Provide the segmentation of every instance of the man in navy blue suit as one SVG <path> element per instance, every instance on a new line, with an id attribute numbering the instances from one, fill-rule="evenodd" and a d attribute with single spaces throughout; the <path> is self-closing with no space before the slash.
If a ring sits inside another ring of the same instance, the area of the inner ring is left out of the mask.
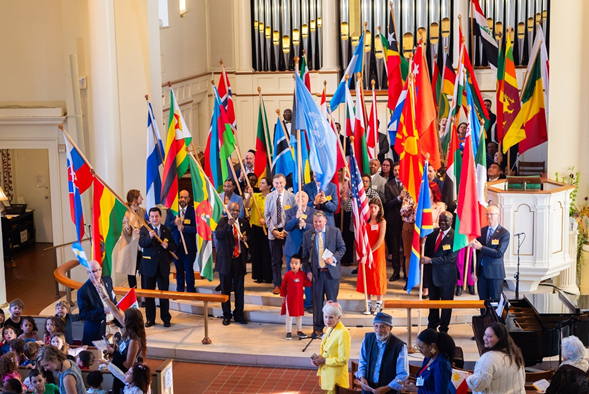
<path id="1" fill-rule="evenodd" d="M 165 223 L 165 226 L 170 227 L 177 247 L 174 252 L 178 256 L 178 260 L 174 258 L 174 262 L 176 269 L 176 290 L 180 292 L 185 292 L 185 281 L 186 283 L 186 292 L 196 292 L 195 287 L 194 269 L 193 267 L 196 257 L 197 250 L 196 243 L 196 224 L 194 208 L 188 204 L 190 199 L 188 191 L 182 190 L 179 194 L 179 210 L 178 215 L 174 215 L 169 208 Z M 182 240 L 183 237 L 188 254 L 185 250 Z"/>
<path id="2" fill-rule="evenodd" d="M 338 197 L 337 187 L 332 183 L 328 184 L 325 191 L 322 190 L 320 182 L 318 182 L 314 173 L 311 173 L 313 181 L 304 185 L 303 189 L 307 194 L 309 199 L 308 206 L 324 212 L 327 219 L 327 225 L 335 228 L 335 223 L 334 214 L 337 210 L 338 206 Z"/>
<path id="3" fill-rule="evenodd" d="M 102 276 L 102 269 L 100 264 L 94 260 L 88 261 L 87 271 L 89 278 L 78 291 L 77 296 L 80 316 L 84 321 L 83 339 L 82 341 L 84 345 L 93 346 L 92 341 L 101 340 L 106 333 L 106 329 L 107 325 L 112 326 L 116 324 L 114 317 L 102 300 L 95 286 L 104 285 L 107 293 L 115 305 L 117 303 L 113 288 L 112 280 L 110 276 Z"/>

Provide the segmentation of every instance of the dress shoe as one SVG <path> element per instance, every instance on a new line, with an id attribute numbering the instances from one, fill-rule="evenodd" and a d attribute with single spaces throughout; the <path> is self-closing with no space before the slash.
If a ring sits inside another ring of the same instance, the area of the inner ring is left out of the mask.
<path id="1" fill-rule="evenodd" d="M 359 274 L 358 273 L 358 268 L 357 268 L 351 271 L 352 276 L 353 275 Z"/>
<path id="2" fill-rule="evenodd" d="M 300 331 L 298 331 L 297 334 L 300 340 L 301 339 L 305 339 L 309 337 L 304 333 L 305 332 Z"/>
<path id="3" fill-rule="evenodd" d="M 165 322 L 164 325 L 164 327 L 168 328 L 171 327 L 171 323 L 169 322 Z"/>
<path id="4" fill-rule="evenodd" d="M 144 301 L 141 301 L 140 303 L 140 307 L 143 308 L 147 307 L 146 306 Z"/>
<path id="5" fill-rule="evenodd" d="M 426 300 L 429 299 L 429 294 L 424 294 L 423 296 L 422 294 L 422 299 Z"/>
<path id="6" fill-rule="evenodd" d="M 277 285 L 273 290 L 272 293 L 277 295 L 280 294 L 280 289 Z"/>
<path id="7" fill-rule="evenodd" d="M 397 273 L 395 274 L 394 274 L 389 278 L 389 282 L 393 282 L 400 279 L 400 275 Z"/>
<path id="8" fill-rule="evenodd" d="M 226 326 L 230 325 L 230 319 L 224 318 L 222 322 L 223 325 Z"/>
<path id="9" fill-rule="evenodd" d="M 253 283 L 259 284 L 263 283 L 263 281 L 258 279 L 257 279 L 253 281 L 255 282 Z"/>
<path id="10" fill-rule="evenodd" d="M 147 321 L 145 325 L 146 328 L 148 328 L 155 325 L 155 322 L 151 321 Z"/>
<path id="11" fill-rule="evenodd" d="M 467 286 L 469 294 L 473 295 L 477 294 L 475 292 L 474 286 L 473 285 L 469 285 Z"/>
<path id="12" fill-rule="evenodd" d="M 305 311 L 308 313 L 311 313 L 312 315 L 313 311 L 313 308 L 311 307 L 307 307 L 306 309 L 305 307 Z"/>
<path id="13" fill-rule="evenodd" d="M 219 284 L 215 289 L 216 292 L 220 292 L 221 290 L 221 285 Z"/>
<path id="14" fill-rule="evenodd" d="M 456 286 L 456 288 L 455 295 L 457 296 L 461 296 L 463 292 L 462 286 Z"/>
<path id="15" fill-rule="evenodd" d="M 407 282 L 405 282 L 405 284 L 403 288 L 404 291 L 407 291 Z"/>
<path id="16" fill-rule="evenodd" d="M 248 324 L 248 322 L 243 318 L 238 318 L 240 319 L 235 319 L 235 323 L 236 322 L 240 324 Z"/>

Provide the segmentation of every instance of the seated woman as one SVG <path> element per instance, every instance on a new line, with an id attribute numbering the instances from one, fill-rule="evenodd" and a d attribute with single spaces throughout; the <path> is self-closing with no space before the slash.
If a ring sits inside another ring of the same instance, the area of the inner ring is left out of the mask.
<path id="1" fill-rule="evenodd" d="M 586 350 L 580 339 L 575 336 L 570 336 L 563 339 L 561 345 L 561 350 L 563 361 L 559 368 L 554 375 L 548 388 L 545 394 L 570 393 L 584 393 L 589 392 L 589 363 L 586 358 Z"/>
<path id="2" fill-rule="evenodd" d="M 480 359 L 476 362 L 473 374 L 467 377 L 467 383 L 469 387 L 474 393 L 497 394 L 525 394 L 525 363 L 521 351 L 510 336 L 505 326 L 500 323 L 492 323 L 486 328 L 483 339 L 485 350 Z"/>

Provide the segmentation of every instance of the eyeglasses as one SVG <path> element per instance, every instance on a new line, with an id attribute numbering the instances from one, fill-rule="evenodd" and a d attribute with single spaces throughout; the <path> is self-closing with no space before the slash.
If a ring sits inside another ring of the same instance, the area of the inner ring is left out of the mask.
<path id="1" fill-rule="evenodd" d="M 489 216 L 498 215 L 498 213 L 486 213 L 486 216 Z"/>
<path id="2" fill-rule="evenodd" d="M 101 272 L 101 268 L 100 268 L 96 270 L 87 270 L 87 273 L 90 274 L 94 274 L 99 273 Z"/>

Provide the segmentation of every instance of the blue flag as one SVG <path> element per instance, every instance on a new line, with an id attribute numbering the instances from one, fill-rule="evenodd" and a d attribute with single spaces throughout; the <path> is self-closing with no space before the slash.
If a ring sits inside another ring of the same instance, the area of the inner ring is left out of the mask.
<path id="1" fill-rule="evenodd" d="M 147 140 L 146 180 L 146 211 L 155 206 L 161 203 L 161 192 L 162 186 L 161 181 L 160 166 L 163 165 L 165 154 L 161 138 L 151 104 L 148 101 Z"/>
<path id="2" fill-rule="evenodd" d="M 344 102 L 345 98 L 345 92 L 346 76 L 349 76 L 348 87 L 357 72 L 362 72 L 363 67 L 364 47 L 364 32 L 359 40 L 358 46 L 356 48 L 353 56 L 349 63 L 341 80 L 330 102 L 331 111 L 334 112 L 340 104 Z M 359 83 L 363 83 L 360 80 Z"/>
<path id="3" fill-rule="evenodd" d="M 275 175 L 280 173 L 286 176 L 292 172 L 295 165 L 295 163 L 288 139 L 284 131 L 280 118 L 277 118 L 277 122 L 275 128 L 273 151 L 274 151 L 274 158 L 272 164 L 272 170 Z"/>
<path id="4" fill-rule="evenodd" d="M 89 268 L 88 261 L 84 250 L 79 242 L 74 242 L 72 245 L 72 250 L 82 266 Z"/>
<path id="5" fill-rule="evenodd" d="M 466 84 L 467 104 L 471 109 L 468 119 L 469 124 L 466 132 L 471 134 L 471 138 L 473 149 L 473 154 L 476 158 L 480 137 L 481 131 L 481 127 L 480 122 L 477 116 L 474 102 L 469 84 Z"/>
<path id="6" fill-rule="evenodd" d="M 296 105 L 296 129 L 301 130 L 306 130 L 310 149 L 309 158 L 310 166 L 314 173 L 318 182 L 321 184 L 321 189 L 325 191 L 335 173 L 337 161 L 337 138 L 320 109 L 303 82 L 299 76 L 295 72 L 296 90 L 295 88 Z"/>
<path id="7" fill-rule="evenodd" d="M 293 148 L 294 158 L 296 164 L 293 171 L 293 188 L 295 193 L 299 192 L 298 188 L 299 172 L 299 165 L 300 165 L 302 174 L 300 176 L 302 177 L 301 184 L 304 185 L 312 180 L 310 178 L 309 153 L 307 141 L 304 130 L 300 130 L 301 145 L 301 164 L 297 163 L 298 161 L 298 154 L 299 144 L 297 138 L 297 132 L 293 133 L 290 140 L 290 144 Z"/>

